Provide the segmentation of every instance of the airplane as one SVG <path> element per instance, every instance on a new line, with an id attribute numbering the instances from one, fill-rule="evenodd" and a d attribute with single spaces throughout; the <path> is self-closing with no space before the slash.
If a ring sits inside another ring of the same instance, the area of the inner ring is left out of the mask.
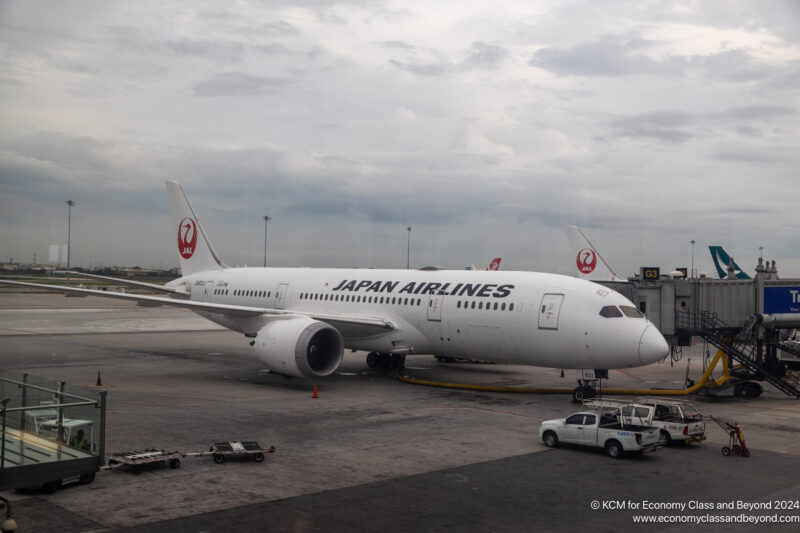
<path id="1" fill-rule="evenodd" d="M 495 271 L 499 270 L 499 267 L 501 262 L 501 258 L 497 257 L 492 260 L 487 268 L 481 269 L 476 268 L 474 264 L 470 267 L 467 267 L 466 270 L 480 270 Z"/>
<path id="2" fill-rule="evenodd" d="M 577 227 L 573 225 L 566 225 L 565 230 L 570 248 L 575 257 L 575 272 L 578 277 L 593 281 L 619 281 L 620 279 L 602 257 L 581 230 Z"/>
<path id="3" fill-rule="evenodd" d="M 721 246 L 709 246 L 709 249 L 720 279 L 726 279 L 728 267 L 731 262 L 735 272 L 735 277 L 738 279 L 751 279 L 751 277 L 742 270 L 725 251 Z"/>
<path id="4" fill-rule="evenodd" d="M 178 182 L 166 181 L 182 275 L 163 286 L 113 278 L 116 283 L 142 287 L 167 295 L 157 296 L 0 280 L 0 284 L 38 288 L 73 294 L 98 296 L 134 301 L 143 306 L 165 305 L 185 308 L 248 337 L 256 357 L 273 373 L 316 380 L 334 373 L 341 364 L 344 349 L 368 351 L 367 365 L 400 367 L 409 353 L 555 368 L 604 369 L 642 366 L 663 360 L 670 351 L 662 334 L 623 296 L 594 282 L 556 274 L 528 272 L 471 272 L 427 267 L 417 270 L 380 270 L 366 269 L 230 267 L 223 262 Z"/>

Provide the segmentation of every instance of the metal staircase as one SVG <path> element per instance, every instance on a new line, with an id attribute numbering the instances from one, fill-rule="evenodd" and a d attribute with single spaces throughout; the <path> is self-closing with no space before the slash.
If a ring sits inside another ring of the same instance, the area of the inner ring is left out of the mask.
<path id="1" fill-rule="evenodd" d="M 800 391 L 798 381 L 800 381 L 800 375 L 795 376 L 794 373 L 787 373 L 783 379 L 772 372 L 761 362 L 757 360 L 753 344 L 742 338 L 742 334 L 749 333 L 749 328 L 731 327 L 718 319 L 716 313 L 706 312 L 696 313 L 678 312 L 676 325 L 678 329 L 692 335 L 701 336 L 710 343 L 723 351 L 753 374 L 762 378 L 789 396 L 800 398 Z"/>

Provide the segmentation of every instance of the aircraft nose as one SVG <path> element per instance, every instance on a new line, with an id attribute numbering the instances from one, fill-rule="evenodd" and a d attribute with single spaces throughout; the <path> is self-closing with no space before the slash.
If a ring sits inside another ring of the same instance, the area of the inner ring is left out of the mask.
<path id="1" fill-rule="evenodd" d="M 638 352 L 640 361 L 644 364 L 649 364 L 663 360 L 669 354 L 669 347 L 665 339 L 655 326 L 648 325 L 645 329 L 640 339 Z"/>

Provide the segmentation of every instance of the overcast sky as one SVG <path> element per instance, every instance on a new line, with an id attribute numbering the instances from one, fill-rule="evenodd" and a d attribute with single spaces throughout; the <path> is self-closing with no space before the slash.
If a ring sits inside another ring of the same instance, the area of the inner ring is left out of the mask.
<path id="1" fill-rule="evenodd" d="M 562 225 L 579 225 L 619 275 L 631 275 L 641 266 L 688 267 L 695 239 L 695 268 L 713 271 L 707 245 L 722 245 L 751 273 L 761 245 L 766 258 L 777 260 L 781 277 L 800 277 L 800 180 L 800 1 L 549 1 L 493 2 L 333 1 L 207 2 L 0 1 L 0 261 L 46 261 L 49 244 L 67 242 L 67 200 L 72 198 L 72 265 L 177 267 L 177 231 L 170 216 L 164 180 L 180 181 L 219 252 L 230 265 L 262 265 L 265 214 L 269 214 L 268 263 L 274 266 L 406 267 L 407 226 L 411 226 L 411 266 L 433 264 L 458 269 L 502 256 L 504 269 L 565 272 L 572 263 Z"/>

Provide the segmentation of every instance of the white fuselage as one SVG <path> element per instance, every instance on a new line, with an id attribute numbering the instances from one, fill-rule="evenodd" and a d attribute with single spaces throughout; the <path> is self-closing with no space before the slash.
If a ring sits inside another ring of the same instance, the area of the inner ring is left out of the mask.
<path id="1" fill-rule="evenodd" d="M 631 302 L 615 291 L 588 281 L 554 274 L 500 271 L 405 270 L 277 268 L 226 268 L 195 273 L 171 282 L 170 286 L 183 286 L 193 301 L 274 309 L 345 317 L 378 318 L 391 323 L 391 328 L 369 330 L 337 324 L 346 348 L 386 353 L 413 353 L 560 368 L 622 368 L 649 364 L 662 359 L 668 352 L 666 341 L 654 326 L 641 316 L 601 316 L 600 310 L 609 306 L 634 306 Z M 208 311 L 195 311 L 213 322 L 254 337 L 269 319 L 261 316 L 238 318 Z"/>

